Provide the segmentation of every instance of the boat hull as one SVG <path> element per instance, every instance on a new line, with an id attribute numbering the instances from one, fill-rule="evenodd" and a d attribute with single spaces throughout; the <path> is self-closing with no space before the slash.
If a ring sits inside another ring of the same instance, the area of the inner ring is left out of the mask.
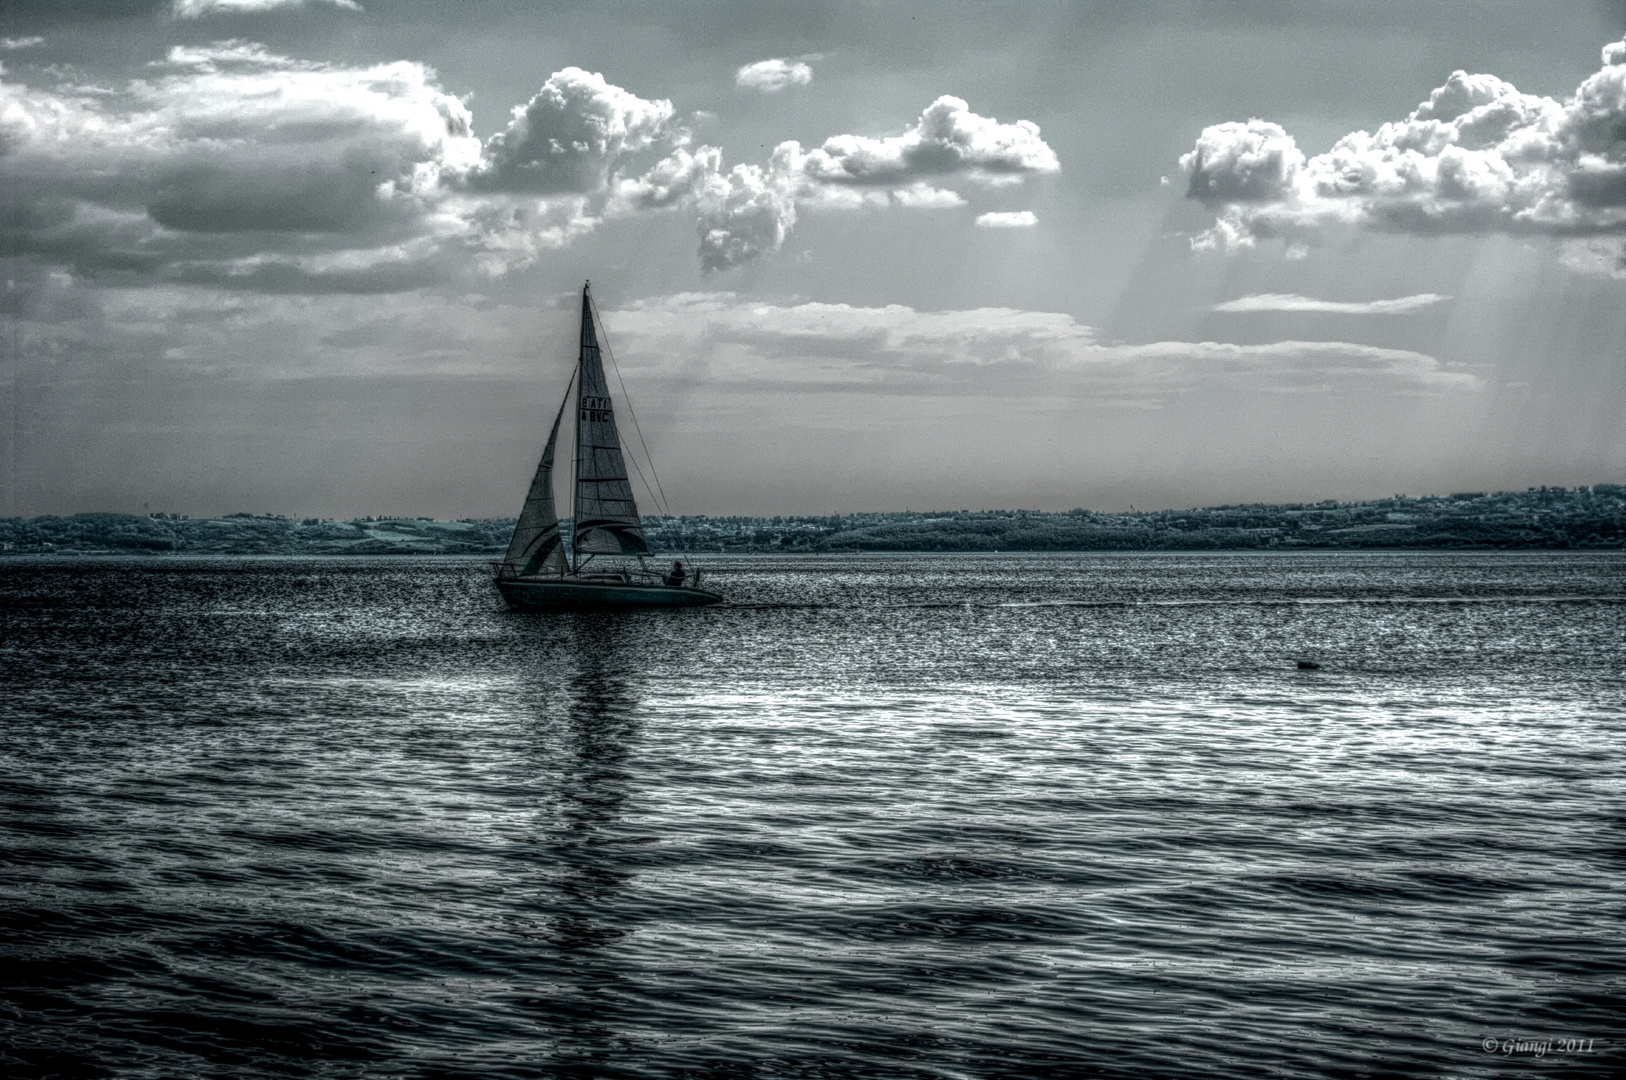
<path id="1" fill-rule="evenodd" d="M 497 580 L 496 584 L 510 607 L 517 610 L 550 611 L 583 610 L 622 610 L 648 608 L 696 607 L 719 603 L 723 598 L 718 594 L 692 587 L 571 579 L 523 579 L 507 578 Z"/>

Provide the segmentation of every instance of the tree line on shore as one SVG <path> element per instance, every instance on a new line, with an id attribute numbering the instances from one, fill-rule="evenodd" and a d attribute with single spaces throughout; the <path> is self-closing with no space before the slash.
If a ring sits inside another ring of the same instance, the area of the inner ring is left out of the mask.
<path id="1" fill-rule="evenodd" d="M 1424 549 L 1619 549 L 1626 546 L 1626 485 L 1602 484 L 1571 489 L 1547 487 L 1511 492 L 1278 505 L 1257 504 L 1127 513 L 1012 511 L 915 512 L 773 517 L 646 516 L 645 533 L 656 552 L 722 551 L 738 553 L 1144 551 L 1419 548 Z M 361 518 L 346 522 L 242 513 L 204 520 L 170 514 L 87 514 L 0 520 L 0 554 L 105 553 L 282 554 L 496 554 L 505 549 L 514 519 Z"/>

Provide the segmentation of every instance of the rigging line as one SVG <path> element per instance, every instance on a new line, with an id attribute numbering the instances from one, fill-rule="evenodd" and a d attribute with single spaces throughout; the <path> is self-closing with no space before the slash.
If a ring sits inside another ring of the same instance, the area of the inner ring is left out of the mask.
<path id="1" fill-rule="evenodd" d="M 655 491 L 644 476 L 635 456 L 627 453 L 626 460 L 630 462 L 651 499 L 664 514 L 665 510 L 656 496 Z"/>
<path id="2" fill-rule="evenodd" d="M 649 452 L 630 397 L 625 387 L 623 378 L 608 339 L 607 329 L 597 308 L 596 301 L 589 292 L 589 300 L 603 336 L 604 351 L 608 353 L 622 391 L 622 396 L 626 403 L 642 448 L 659 492 L 659 501 L 663 515 L 670 516 L 670 510 L 652 456 Z M 655 491 L 650 491 L 651 497 L 655 497 Z"/>

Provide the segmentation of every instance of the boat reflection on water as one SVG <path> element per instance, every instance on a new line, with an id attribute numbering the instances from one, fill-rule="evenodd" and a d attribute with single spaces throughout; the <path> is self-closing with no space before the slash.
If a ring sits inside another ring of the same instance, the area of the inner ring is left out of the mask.
<path id="1" fill-rule="evenodd" d="M 534 673 L 533 693 L 537 711 L 529 785 L 538 794 L 537 829 L 523 858 L 534 871 L 514 914 L 529 938 L 546 944 L 552 955 L 533 968 L 557 973 L 528 988 L 527 1011 L 551 1033 L 550 1075 L 612 1075 L 614 1060 L 629 1049 L 629 1037 L 617 1018 L 636 971 L 618 948 L 644 920 L 642 909 L 628 898 L 637 872 L 633 859 L 638 847 L 626 826 L 628 807 L 638 783 L 630 763 L 640 731 L 637 656 L 622 643 L 626 617 L 611 613 L 573 612 L 546 618 L 526 618 L 548 643 Z"/>

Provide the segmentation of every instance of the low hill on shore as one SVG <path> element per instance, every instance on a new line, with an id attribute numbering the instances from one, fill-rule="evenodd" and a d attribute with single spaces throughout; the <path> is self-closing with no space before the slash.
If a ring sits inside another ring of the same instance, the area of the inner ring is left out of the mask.
<path id="1" fill-rule="evenodd" d="M 644 518 L 646 533 L 657 551 L 794 552 L 1161 551 L 1415 548 L 1430 549 L 1618 549 L 1626 547 L 1626 485 L 1601 484 L 1573 489 L 1536 487 L 1525 492 L 1394 498 L 1364 502 L 1234 506 L 1129 513 L 1002 511 L 861 514 L 770 518 L 683 516 Z M 424 518 L 366 518 L 345 522 L 240 513 L 210 520 L 161 515 L 94 514 L 0 520 L 0 554 L 182 553 L 199 555 L 498 554 L 505 548 L 514 519 L 441 521 Z"/>

